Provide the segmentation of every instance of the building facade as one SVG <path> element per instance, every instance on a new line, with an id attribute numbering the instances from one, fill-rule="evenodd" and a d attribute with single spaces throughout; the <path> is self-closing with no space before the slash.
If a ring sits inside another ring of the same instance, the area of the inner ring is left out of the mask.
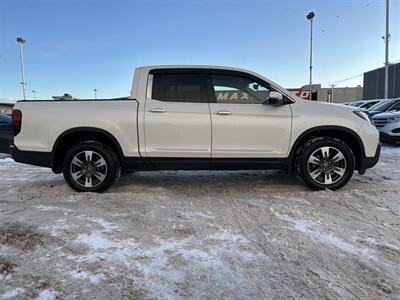
<path id="1" fill-rule="evenodd" d="M 364 73 L 364 99 L 368 100 L 371 99 L 384 99 L 385 72 L 385 68 L 383 67 Z M 400 98 L 400 63 L 389 65 L 389 87 L 388 94 L 389 98 Z"/>
<path id="2" fill-rule="evenodd" d="M 363 99 L 363 87 L 359 86 L 355 87 L 346 87 L 324 88 L 320 84 L 312 85 L 311 91 L 312 93 L 311 100 L 316 101 L 328 102 L 339 103 L 351 102 L 361 100 Z M 287 89 L 290 91 L 300 97 L 304 99 L 310 99 L 310 88 L 308 84 L 298 89 Z"/>

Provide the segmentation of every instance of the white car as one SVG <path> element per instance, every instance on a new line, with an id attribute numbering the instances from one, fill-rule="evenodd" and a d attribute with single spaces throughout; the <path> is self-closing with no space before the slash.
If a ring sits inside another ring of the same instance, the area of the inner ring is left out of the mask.
<path id="1" fill-rule="evenodd" d="M 266 78 L 253 72 L 235 68 L 207 66 L 155 66 L 137 68 L 135 72 L 130 97 L 121 99 L 58 101 L 20 101 L 15 105 L 13 115 L 14 139 L 11 149 L 13 158 L 18 162 L 49 167 L 56 173 L 63 173 L 66 180 L 73 189 L 80 192 L 102 192 L 111 186 L 122 172 L 150 170 L 198 170 L 283 169 L 290 173 L 294 170 L 310 188 L 318 190 L 327 188 L 334 190 L 342 187 L 350 180 L 355 169 L 362 174 L 377 163 L 380 153 L 379 134 L 365 113 L 354 108 L 303 100 Z"/>

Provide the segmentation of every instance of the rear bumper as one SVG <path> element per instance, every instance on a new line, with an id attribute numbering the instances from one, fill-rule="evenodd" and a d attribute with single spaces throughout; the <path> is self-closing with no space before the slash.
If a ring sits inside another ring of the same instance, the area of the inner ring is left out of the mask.
<path id="1" fill-rule="evenodd" d="M 52 166 L 52 153 L 50 152 L 46 152 L 24 151 L 20 150 L 14 145 L 12 141 L 10 147 L 10 152 L 13 159 L 17 162 L 27 164 L 44 167 L 51 168 Z"/>
<path id="2" fill-rule="evenodd" d="M 366 169 L 374 167 L 378 162 L 379 160 L 381 150 L 381 146 L 382 145 L 378 144 L 375 155 L 372 157 L 367 157 L 365 156 L 361 158 L 358 171 L 360 174 L 364 174 L 366 170 Z"/>

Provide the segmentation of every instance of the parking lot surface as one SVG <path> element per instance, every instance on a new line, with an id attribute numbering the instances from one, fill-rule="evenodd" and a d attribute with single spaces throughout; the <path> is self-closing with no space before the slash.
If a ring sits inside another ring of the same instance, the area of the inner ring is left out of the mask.
<path id="1" fill-rule="evenodd" d="M 369 299 L 378 297 L 400 299 L 400 148 L 385 145 L 379 164 L 362 176 L 355 174 L 349 184 L 341 190 L 315 192 L 307 189 L 296 179 L 276 171 L 200 172 L 142 172 L 123 177 L 111 190 L 103 194 L 79 194 L 68 188 L 61 175 L 52 174 L 50 170 L 16 163 L 10 157 L 0 156 L 0 298 L 28 298 L 37 297 L 43 299 L 65 298 L 104 299 L 116 298 L 137 299 L 214 299 L 233 298 L 240 299 L 315 298 Z"/>

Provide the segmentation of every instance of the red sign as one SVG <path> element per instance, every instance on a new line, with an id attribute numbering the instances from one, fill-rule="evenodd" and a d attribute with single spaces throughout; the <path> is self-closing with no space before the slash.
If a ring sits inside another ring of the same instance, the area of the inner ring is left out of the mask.
<path id="1" fill-rule="evenodd" d="M 288 91 L 289 91 L 293 94 L 303 99 L 304 99 L 308 100 L 310 96 L 310 92 L 309 90 L 295 89 L 288 89 Z"/>

